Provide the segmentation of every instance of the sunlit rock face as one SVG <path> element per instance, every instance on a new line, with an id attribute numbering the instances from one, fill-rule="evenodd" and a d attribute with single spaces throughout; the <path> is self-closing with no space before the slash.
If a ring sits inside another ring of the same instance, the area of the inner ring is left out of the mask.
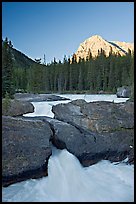
<path id="1" fill-rule="evenodd" d="M 91 54 L 93 58 L 98 56 L 99 52 L 101 52 L 101 49 L 104 50 L 105 55 L 108 56 L 109 56 L 110 52 L 111 52 L 117 55 L 122 55 L 120 56 L 126 55 L 127 52 L 128 54 L 128 48 L 132 53 L 134 50 L 134 43 L 121 42 L 117 41 L 111 41 L 111 42 L 104 39 L 100 36 L 99 35 L 95 35 L 91 37 L 90 37 L 80 44 L 76 52 L 75 53 L 77 62 L 78 62 L 80 58 L 86 60 L 89 56 L 91 51 Z"/>
<path id="2" fill-rule="evenodd" d="M 111 41 L 111 43 L 114 43 L 121 48 L 127 52 L 128 52 L 128 49 L 131 49 L 129 50 L 134 51 L 134 43 L 121 42 L 117 41 Z"/>

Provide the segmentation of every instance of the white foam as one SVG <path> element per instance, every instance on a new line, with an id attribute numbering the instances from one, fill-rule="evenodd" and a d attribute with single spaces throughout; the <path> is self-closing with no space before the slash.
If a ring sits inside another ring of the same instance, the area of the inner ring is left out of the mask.
<path id="1" fill-rule="evenodd" d="M 82 202 L 134 202 L 134 165 L 127 165 L 124 163 L 122 163 L 115 165 L 117 163 L 111 163 L 108 161 L 104 160 L 96 164 L 89 167 L 82 167 L 80 163 L 77 158 L 66 150 L 58 150 L 54 147 L 53 155 L 50 157 L 48 167 L 48 176 L 40 179 L 32 179 L 22 182 L 11 185 L 7 188 L 3 188 L 2 195 L 3 193 L 3 202 L 36 202 L 34 201 L 43 202 Z"/>
<path id="2" fill-rule="evenodd" d="M 67 103 L 73 100 L 79 99 L 83 99 L 87 102 L 100 101 L 114 101 L 116 103 L 124 102 L 130 98 L 116 98 L 118 97 L 114 94 L 95 94 L 91 95 L 83 94 L 55 94 L 62 97 L 63 97 L 69 98 L 71 100 L 61 101 L 54 101 L 50 102 L 46 101 L 40 102 L 32 102 L 33 106 L 34 104 L 35 109 L 34 113 L 23 114 L 27 117 L 41 116 L 45 116 L 52 117 L 53 119 L 54 115 L 53 112 L 51 110 L 53 105 L 55 105 L 61 103 Z"/>

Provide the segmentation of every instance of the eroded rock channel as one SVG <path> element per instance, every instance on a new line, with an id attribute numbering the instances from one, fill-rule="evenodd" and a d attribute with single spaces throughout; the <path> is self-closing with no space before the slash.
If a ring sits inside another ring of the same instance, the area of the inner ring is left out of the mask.
<path id="1" fill-rule="evenodd" d="M 54 118 L 50 118 L 45 116 L 29 117 L 24 117 L 22 112 L 20 114 L 8 116 L 3 113 L 2 120 L 2 185 L 6 186 L 10 184 L 30 178 L 37 178 L 48 175 L 48 160 L 52 153 L 51 144 L 55 145 L 58 149 L 66 149 L 77 157 L 83 166 L 89 166 L 94 164 L 103 159 L 107 159 L 111 161 L 120 161 L 128 157 L 128 163 L 134 163 L 134 152 L 133 148 L 134 146 L 133 142 L 134 136 L 134 102 L 128 102 L 116 104 L 111 102 L 87 102 L 83 100 L 76 100 L 66 104 L 59 104 L 51 108 L 54 114 Z M 30 110 L 34 110 L 30 104 L 29 104 Z M 25 107 L 24 102 L 23 100 L 23 107 Z M 20 104 L 22 103 L 20 99 Z"/>

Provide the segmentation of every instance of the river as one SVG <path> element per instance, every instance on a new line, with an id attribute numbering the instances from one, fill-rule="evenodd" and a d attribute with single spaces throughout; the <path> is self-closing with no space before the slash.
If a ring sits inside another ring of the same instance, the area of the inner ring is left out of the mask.
<path id="1" fill-rule="evenodd" d="M 2 202 L 69 202 L 134 202 L 134 165 L 126 165 L 125 161 L 118 163 L 117 162 L 111 163 L 110 161 L 104 160 L 101 161 L 96 164 L 89 167 L 82 167 L 80 163 L 77 158 L 66 150 L 59 150 L 52 146 L 53 153 L 49 160 L 48 167 L 48 176 L 38 179 L 29 179 L 29 180 L 10 185 L 10 186 L 2 188 Z M 59 95 L 70 99 L 70 100 L 79 99 L 84 99 L 88 102 L 93 101 L 114 101 L 115 103 L 124 102 L 129 98 L 117 98 L 116 95 L 94 95 L 72 94 Z M 52 106 L 59 103 L 66 103 L 70 101 L 68 100 L 67 101 L 45 102 L 32 102 L 35 108 L 35 113 L 26 114 L 23 116 L 32 116 L 30 117 L 45 115 L 51 117 L 55 116 L 54 115 L 51 110 Z"/>

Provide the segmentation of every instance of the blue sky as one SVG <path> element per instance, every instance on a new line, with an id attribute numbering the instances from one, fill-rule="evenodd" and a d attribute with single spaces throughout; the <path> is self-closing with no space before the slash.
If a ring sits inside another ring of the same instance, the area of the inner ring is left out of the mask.
<path id="1" fill-rule="evenodd" d="M 54 57 L 58 60 L 63 60 L 64 55 L 71 56 L 77 49 L 80 43 L 86 39 L 96 34 L 102 37 L 107 40 L 113 40 L 129 42 L 134 42 L 134 2 L 2 2 L 2 38 L 8 37 L 12 42 L 14 47 L 33 59 L 38 58 L 43 58 L 44 54 L 46 55 L 46 62 L 49 63 Z"/>

